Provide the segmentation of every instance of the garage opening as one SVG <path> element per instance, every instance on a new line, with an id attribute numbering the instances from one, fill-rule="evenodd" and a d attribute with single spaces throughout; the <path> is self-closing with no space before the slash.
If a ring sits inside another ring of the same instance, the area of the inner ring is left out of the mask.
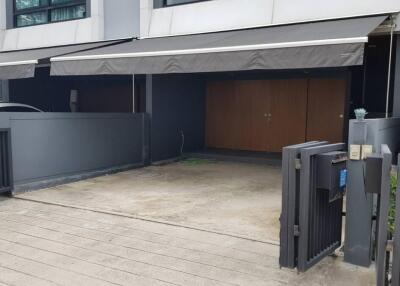
<path id="1" fill-rule="evenodd" d="M 339 142 L 343 141 L 344 129 L 345 105 L 347 86 L 346 79 L 340 78 L 311 78 L 307 79 L 239 80 L 207 81 L 206 112 L 206 147 L 211 148 L 267 152 L 280 152 L 284 146 L 315 140 L 326 140 L 332 142 Z"/>

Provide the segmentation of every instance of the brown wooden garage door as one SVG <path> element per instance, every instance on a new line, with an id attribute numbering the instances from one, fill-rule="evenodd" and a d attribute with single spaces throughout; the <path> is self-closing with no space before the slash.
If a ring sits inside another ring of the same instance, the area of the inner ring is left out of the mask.
<path id="1" fill-rule="evenodd" d="M 336 141 L 342 141 L 343 118 L 346 84 L 344 80 L 296 79 L 288 80 L 250 80 L 209 82 L 207 87 L 206 110 L 206 147 L 216 148 L 257 151 L 280 152 L 283 146 L 304 142 L 308 140 L 321 139 Z M 329 109 L 323 115 L 319 114 L 325 109 Z"/>

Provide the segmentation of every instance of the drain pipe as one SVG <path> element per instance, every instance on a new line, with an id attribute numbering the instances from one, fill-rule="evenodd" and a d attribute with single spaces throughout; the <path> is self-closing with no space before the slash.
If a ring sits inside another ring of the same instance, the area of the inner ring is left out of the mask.
<path id="1" fill-rule="evenodd" d="M 385 118 L 388 118 L 389 116 L 389 106 L 390 94 L 391 74 L 392 59 L 393 47 L 394 30 L 396 26 L 394 23 L 393 16 L 391 16 L 391 24 L 390 43 L 389 57 L 388 70 L 387 88 L 386 95 L 386 101 Z"/>

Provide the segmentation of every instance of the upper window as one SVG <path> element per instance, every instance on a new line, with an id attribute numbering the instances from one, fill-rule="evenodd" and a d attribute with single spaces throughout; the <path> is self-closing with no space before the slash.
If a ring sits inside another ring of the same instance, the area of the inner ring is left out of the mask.
<path id="1" fill-rule="evenodd" d="M 64 21 L 85 18 L 87 13 L 86 0 L 14 0 L 14 27 L 20 27 L 29 26 L 48 23 Z"/>
<path id="2" fill-rule="evenodd" d="M 171 6 L 185 4 L 194 3 L 199 2 L 208 1 L 210 0 L 154 0 L 154 8 L 158 8 Z"/>

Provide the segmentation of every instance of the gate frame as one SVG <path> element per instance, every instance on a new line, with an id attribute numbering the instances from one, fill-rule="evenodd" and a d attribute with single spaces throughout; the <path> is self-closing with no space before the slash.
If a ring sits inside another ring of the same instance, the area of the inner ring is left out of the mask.
<path id="1" fill-rule="evenodd" d="M 296 183 L 299 179 L 299 169 L 295 160 L 299 160 L 300 152 L 302 148 L 320 146 L 328 143 L 325 141 L 311 141 L 305 143 L 284 147 L 282 154 L 282 175 L 284 179 L 282 181 L 282 209 L 280 219 L 281 226 L 280 231 L 280 251 L 279 262 L 281 267 L 285 267 L 294 269 L 297 265 L 295 241 L 298 235 L 296 228 L 296 206 L 296 202 L 300 189 Z"/>
<path id="2" fill-rule="evenodd" d="M 299 239 L 298 266 L 297 267 L 300 272 L 305 272 L 335 250 L 337 248 L 341 246 L 341 242 L 333 245 L 323 251 L 311 261 L 308 261 L 307 256 L 309 248 L 309 222 L 308 224 L 310 211 L 309 209 L 311 192 L 316 190 L 311 187 L 312 181 L 310 171 L 312 157 L 319 154 L 335 151 L 343 151 L 346 146 L 346 143 L 338 143 L 334 144 L 331 144 L 301 149 L 301 162 L 302 166 L 300 171 L 302 180 L 300 183 L 300 193 L 299 216 L 299 230 L 300 228 Z"/>

